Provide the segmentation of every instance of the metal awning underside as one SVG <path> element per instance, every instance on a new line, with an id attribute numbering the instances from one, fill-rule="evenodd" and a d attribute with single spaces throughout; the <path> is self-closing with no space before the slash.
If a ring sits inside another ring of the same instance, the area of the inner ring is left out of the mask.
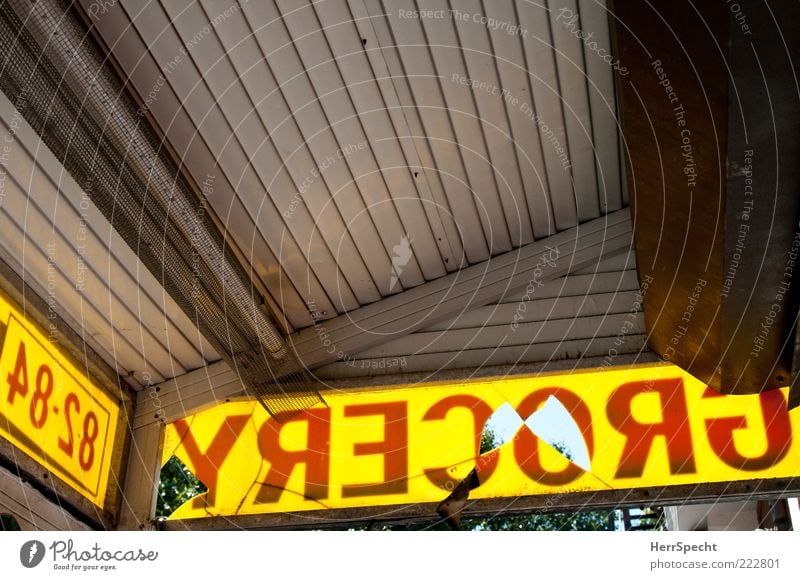
<path id="1" fill-rule="evenodd" d="M 608 15 L 602 2 L 424 2 L 362 0 L 303 2 L 182 1 L 94 3 L 82 0 L 78 8 L 112 66 L 139 103 L 140 113 L 162 135 L 162 154 L 173 158 L 217 223 L 300 360 L 324 380 L 408 372 L 435 373 L 443 370 L 534 363 L 642 352 L 646 338 L 636 296 L 638 289 L 620 151 L 613 69 L 581 37 L 581 28 L 593 31 L 597 46 L 610 51 Z M 166 337 L 155 343 L 135 340 L 152 333 L 154 324 L 128 317 L 122 329 L 119 313 L 140 290 L 135 279 L 106 277 L 104 291 L 118 298 L 118 306 L 97 304 L 95 319 L 80 318 L 66 301 L 61 308 L 81 333 L 96 336 L 107 326 L 110 360 L 135 386 L 183 375 L 191 368 Z M 206 356 L 199 367 L 219 357 L 187 319 L 181 336 Z M 538 261 L 556 244 L 563 250 L 560 268 L 534 274 Z M 320 337 L 320 329 L 345 343 L 332 359 Z M 122 364 L 112 344 L 125 335 L 132 351 Z M 144 267 L 119 252 L 108 254 L 134 272 Z M 455 281 L 463 297 L 455 309 L 451 302 L 450 281 Z M 418 307 L 421 296 L 437 296 L 436 305 Z M 151 353 L 163 351 L 166 358 L 156 364 Z M 416 316 L 404 329 L 396 321 Z M 634 326 L 619 332 L 629 317 Z M 178 310 L 166 301 L 164 313 Z M 391 311 L 395 325 L 383 322 Z"/>
<path id="2" fill-rule="evenodd" d="M 171 1 L 142 3 L 124 1 L 98 7 L 88 1 L 80 2 L 146 111 L 164 135 L 165 144 L 180 158 L 267 291 L 290 332 L 336 316 L 571 227 L 628 205 L 621 183 L 613 70 L 583 44 L 559 11 L 562 6 L 579 13 L 575 1 L 547 7 L 526 2 L 425 2 L 418 8 L 438 11 L 434 17 L 414 17 L 415 2 L 346 1 L 300 2 Z M 601 4 L 581 3 L 581 22 L 608 46 L 607 12 Z M 491 22 L 504 22 L 514 28 L 491 26 Z"/>

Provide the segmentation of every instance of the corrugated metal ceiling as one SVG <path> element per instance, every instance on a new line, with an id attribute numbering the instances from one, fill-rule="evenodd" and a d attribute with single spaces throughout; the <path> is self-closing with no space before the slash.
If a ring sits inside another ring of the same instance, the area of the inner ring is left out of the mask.
<path id="1" fill-rule="evenodd" d="M 404 1 L 350 0 L 247 2 L 224 0 L 96 3 L 80 1 L 165 139 L 165 143 L 179 157 L 286 318 L 287 332 L 341 314 L 628 205 L 621 181 L 613 72 L 594 49 L 583 43 L 569 14 L 580 15 L 581 28 L 592 31 L 599 48 L 609 48 L 606 6 L 592 0 L 533 3 L 521 0 Z"/>
<path id="2" fill-rule="evenodd" d="M 63 318 L 109 365 L 135 388 L 162 381 L 219 360 L 219 356 L 182 311 L 93 204 L 4 94 L 0 92 L 0 140 L 3 144 L 0 168 L 0 254 L 45 301 L 54 314 Z"/>
<path id="3" fill-rule="evenodd" d="M 355 354 L 345 360 L 321 367 L 313 373 L 322 380 L 410 373 L 429 373 L 431 377 L 444 370 L 504 365 L 510 368 L 535 362 L 577 361 L 583 358 L 596 358 L 596 365 L 616 365 L 628 355 L 646 354 L 646 334 L 634 252 L 631 250 L 542 285 L 511 293 L 497 303 L 473 309 L 453 318 Z"/>

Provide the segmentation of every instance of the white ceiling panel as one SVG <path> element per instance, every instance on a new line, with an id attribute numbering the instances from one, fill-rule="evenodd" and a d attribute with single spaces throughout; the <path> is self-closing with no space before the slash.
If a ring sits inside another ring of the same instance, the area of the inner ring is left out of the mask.
<path id="1" fill-rule="evenodd" d="M 623 207 L 613 74 L 595 48 L 581 42 L 581 31 L 592 31 L 600 49 L 610 44 L 605 4 L 591 0 L 558 0 L 536 3 L 525 0 L 343 0 L 252 2 L 229 0 L 163 0 L 144 3 L 123 0 L 89 16 L 149 114 L 198 187 L 210 180 L 209 202 L 241 254 L 249 261 L 291 331 L 343 314 Z M 563 15 L 579 15 L 579 25 Z"/>
<path id="2" fill-rule="evenodd" d="M 442 371 L 457 369 L 476 369 L 499 365 L 526 365 L 530 363 L 573 360 L 577 366 L 583 358 L 597 358 L 597 364 L 613 364 L 626 355 L 641 355 L 647 353 L 646 338 L 634 253 L 631 251 L 601 260 L 591 266 L 542 285 L 505 296 L 500 302 L 467 311 L 452 319 L 434 324 L 424 329 L 358 353 L 348 359 L 319 368 L 314 374 L 324 380 L 394 374 L 401 372 L 425 372 L 433 376 Z"/>
<path id="3" fill-rule="evenodd" d="M 119 236 L 50 151 L 46 148 L 5 95 L 0 92 L 0 139 L 6 146 L 2 168 L 2 211 L 0 215 L 0 249 L 4 258 L 45 301 L 60 316 L 117 372 L 128 379 L 132 386 L 139 387 L 149 382 L 156 383 L 220 359 L 198 330 Z"/>

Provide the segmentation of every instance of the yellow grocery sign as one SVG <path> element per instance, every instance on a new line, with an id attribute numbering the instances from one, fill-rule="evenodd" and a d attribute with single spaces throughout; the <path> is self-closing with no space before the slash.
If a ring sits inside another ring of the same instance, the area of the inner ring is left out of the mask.
<path id="1" fill-rule="evenodd" d="M 4 293 L 0 294 L 0 435 L 102 509 L 104 505 L 111 464 L 111 458 L 119 414 L 119 404 L 91 382 L 88 376 L 69 361 L 38 327 L 29 322 Z"/>
<path id="2" fill-rule="evenodd" d="M 171 518 L 188 518 L 442 501 L 471 470 L 479 466 L 481 486 L 469 493 L 472 499 L 638 488 L 796 476 L 800 474 L 800 448 L 795 438 L 800 429 L 800 411 L 787 412 L 785 389 L 752 396 L 721 396 L 673 365 L 648 365 L 607 370 L 443 385 L 401 387 L 325 394 L 328 407 L 312 409 L 278 422 L 253 401 L 230 402 L 168 426 L 165 460 L 174 453 L 210 490 L 179 507 Z M 514 439 L 490 453 L 478 456 L 482 429 L 493 412 L 507 402 L 525 419 L 538 409 L 553 395 L 565 406 L 582 432 L 590 460 L 590 472 L 571 462 L 523 426 Z"/>

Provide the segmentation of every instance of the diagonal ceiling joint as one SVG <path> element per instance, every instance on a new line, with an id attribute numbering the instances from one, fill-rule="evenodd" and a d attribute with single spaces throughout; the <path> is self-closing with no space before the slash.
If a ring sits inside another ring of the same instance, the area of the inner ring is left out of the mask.
<path id="1" fill-rule="evenodd" d="M 409 334 L 462 313 L 497 301 L 507 294 L 527 288 L 533 293 L 538 286 L 597 262 L 632 246 L 633 227 L 629 209 L 625 208 L 466 268 L 294 333 L 288 337 L 297 359 L 309 369 L 349 358 L 358 353 Z"/>

